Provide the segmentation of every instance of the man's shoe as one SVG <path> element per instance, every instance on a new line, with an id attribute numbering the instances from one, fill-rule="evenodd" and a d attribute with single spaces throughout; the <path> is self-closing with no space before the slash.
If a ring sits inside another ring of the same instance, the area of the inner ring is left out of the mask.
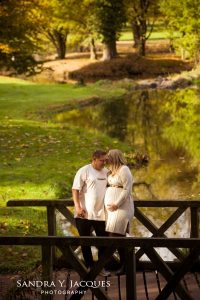
<path id="1" fill-rule="evenodd" d="M 107 277 L 111 275 L 110 271 L 108 271 L 103 268 L 99 274 L 101 276 Z"/>

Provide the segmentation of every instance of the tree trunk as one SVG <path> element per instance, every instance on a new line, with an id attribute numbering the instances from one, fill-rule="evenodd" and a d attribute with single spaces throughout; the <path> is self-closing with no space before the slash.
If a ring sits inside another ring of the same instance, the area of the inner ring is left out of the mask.
<path id="1" fill-rule="evenodd" d="M 136 23 L 138 22 L 133 22 L 132 25 L 132 30 L 134 42 L 133 47 L 138 48 L 140 41 L 140 26 Z"/>
<path id="2" fill-rule="evenodd" d="M 95 45 L 94 38 L 91 38 L 90 47 L 90 59 L 92 60 L 96 60 L 97 58 L 96 48 Z"/>
<path id="3" fill-rule="evenodd" d="M 140 37 L 140 39 L 138 47 L 138 52 L 140 56 L 145 56 L 146 52 L 146 41 L 145 37 L 141 36 L 143 37 Z"/>
<path id="4" fill-rule="evenodd" d="M 144 18 L 145 19 L 140 19 L 138 23 L 137 22 L 133 22 L 132 25 L 132 29 L 134 37 L 134 46 L 138 51 L 139 55 L 144 56 L 145 56 L 146 52 L 146 38 L 147 28 L 146 19 Z"/>
<path id="5" fill-rule="evenodd" d="M 63 59 L 65 58 L 66 50 L 66 42 L 67 36 L 65 36 L 62 32 L 56 31 L 55 31 L 55 36 L 57 43 L 56 41 L 57 57 L 59 59 Z"/>
<path id="6" fill-rule="evenodd" d="M 116 57 L 117 55 L 116 42 L 115 40 L 113 41 L 109 41 L 111 42 L 104 43 L 103 50 L 103 54 L 102 59 L 103 61 L 110 60 Z"/>
<path id="7" fill-rule="evenodd" d="M 51 31 L 53 32 L 48 32 L 48 36 L 53 44 L 56 50 L 57 54 L 57 58 L 60 59 L 64 59 L 65 57 L 66 51 L 66 47 L 67 33 L 63 33 L 63 32 L 56 30 Z"/>

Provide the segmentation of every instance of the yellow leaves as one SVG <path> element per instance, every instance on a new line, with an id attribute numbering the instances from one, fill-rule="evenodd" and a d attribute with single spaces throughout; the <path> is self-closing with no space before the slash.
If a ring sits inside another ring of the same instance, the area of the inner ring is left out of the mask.
<path id="1" fill-rule="evenodd" d="M 9 45 L 0 43 L 0 51 L 4 53 L 8 54 L 13 52 L 13 50 Z"/>

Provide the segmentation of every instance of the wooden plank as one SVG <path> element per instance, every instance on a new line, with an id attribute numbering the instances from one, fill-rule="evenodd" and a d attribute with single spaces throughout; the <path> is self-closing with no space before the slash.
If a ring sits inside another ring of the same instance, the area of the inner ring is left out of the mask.
<path id="1" fill-rule="evenodd" d="M 68 220 L 69 220 L 69 221 L 72 225 L 76 227 L 76 224 L 75 219 L 71 211 L 66 207 L 65 207 L 60 206 L 56 207 L 59 212 Z"/>
<path id="2" fill-rule="evenodd" d="M 135 208 L 135 212 L 134 214 L 135 216 L 142 224 L 143 225 L 148 229 L 151 233 L 156 234 L 156 233 L 158 229 L 149 218 L 147 218 L 136 206 Z"/>
<path id="3" fill-rule="evenodd" d="M 154 264 L 156 267 L 157 265 L 157 270 L 162 274 L 164 278 L 168 281 L 171 279 L 174 274 L 170 268 L 168 266 L 153 248 L 146 245 L 145 249 L 145 253 Z M 178 294 L 181 299 L 186 300 L 192 300 L 192 299 L 181 283 L 177 283 L 176 288 L 176 293 Z M 162 300 L 164 300 L 168 298 L 168 297 L 166 298 L 162 298 Z M 174 291 L 172 289 L 170 293 Z"/>
<path id="4" fill-rule="evenodd" d="M 200 207 L 200 200 L 190 200 L 192 201 L 186 200 L 134 200 L 134 203 L 135 207 L 186 207 L 184 208 L 191 207 Z M 18 199 L 12 199 L 7 201 L 7 206 L 52 206 L 56 205 L 67 206 L 74 206 L 74 203 L 72 199 L 54 199 L 50 200 L 40 199 L 22 199 L 24 200 Z"/>
<path id="5" fill-rule="evenodd" d="M 200 227 L 199 218 L 199 208 L 195 207 L 192 207 L 190 208 L 191 212 L 191 230 L 190 237 L 193 238 L 198 238 L 200 236 L 200 232 L 199 232 L 200 230 L 199 225 Z"/>
<path id="6" fill-rule="evenodd" d="M 25 199 L 21 200 L 17 199 L 11 199 L 13 200 L 9 200 L 6 205 L 9 207 L 14 206 L 50 206 L 74 206 L 74 204 L 73 200 L 69 199 L 62 199 L 64 200 L 56 199 L 49 200 L 35 199 Z"/>
<path id="7" fill-rule="evenodd" d="M 47 217 L 48 231 L 48 235 L 51 236 L 56 236 L 56 223 L 55 208 L 50 206 L 51 207 L 47 207 Z"/>
<path id="8" fill-rule="evenodd" d="M 52 280 L 53 269 L 52 268 L 52 247 L 48 245 L 43 245 L 42 248 L 42 280 L 45 281 L 51 282 Z M 42 294 L 42 300 L 51 300 L 53 299 L 53 295 L 49 294 Z M 44 291 L 48 291 L 48 288 L 43 288 Z"/>
<path id="9" fill-rule="evenodd" d="M 180 216 L 184 213 L 187 208 L 183 207 L 179 207 L 176 211 L 174 211 L 172 215 L 164 222 L 154 235 L 155 236 L 159 236 L 165 232 Z"/>
<path id="10" fill-rule="evenodd" d="M 136 290 L 136 265 L 135 254 L 135 250 L 133 247 L 129 247 L 125 249 L 125 257 L 126 275 L 126 298 L 127 300 L 132 299 L 130 300 L 135 300 L 137 299 Z"/>
<path id="11" fill-rule="evenodd" d="M 134 203 L 135 207 L 186 207 L 184 208 L 191 207 L 200 207 L 200 200 L 134 200 Z"/>
<path id="12" fill-rule="evenodd" d="M 163 289 L 160 294 L 156 299 L 156 300 L 160 300 L 167 299 L 170 295 L 173 290 L 176 290 L 176 286 L 178 285 L 180 281 L 186 273 L 190 271 L 192 267 L 195 263 L 196 262 L 200 251 L 197 251 L 197 249 L 193 249 L 183 262 L 180 267 L 174 274 Z M 187 299 L 192 299 L 191 297 L 189 298 L 183 298 L 184 300 Z"/>
<path id="13" fill-rule="evenodd" d="M 0 236 L 0 245 L 47 245 L 45 244 L 52 245 L 57 245 L 61 242 L 65 242 L 67 244 L 71 246 L 75 245 L 79 246 L 81 245 L 88 246 L 88 245 L 97 247 L 102 246 L 108 247 L 112 246 L 117 248 L 123 245 L 123 247 L 145 247 L 147 244 L 151 247 L 170 247 L 191 248 L 195 247 L 196 248 L 200 248 L 200 238 L 145 238 L 123 237 L 124 238 L 118 237 L 71 237 L 37 236 L 28 236 L 24 237 L 20 236 Z"/>
<path id="14" fill-rule="evenodd" d="M 48 231 L 48 235 L 51 236 L 56 236 L 56 223 L 55 208 L 51 206 L 47 206 L 47 219 Z M 56 250 L 54 245 L 52 248 L 52 261 L 55 262 L 56 256 Z"/>

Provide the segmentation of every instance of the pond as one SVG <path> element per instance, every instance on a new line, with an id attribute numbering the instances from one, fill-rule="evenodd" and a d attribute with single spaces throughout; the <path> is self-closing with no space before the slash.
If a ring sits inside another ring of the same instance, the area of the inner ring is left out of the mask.
<path id="1" fill-rule="evenodd" d="M 139 199 L 182 199 L 187 200 L 200 199 L 200 92 L 196 89 L 184 89 L 175 91 L 167 90 L 140 90 L 129 93 L 123 97 L 116 99 L 112 99 L 96 105 L 59 113 L 56 117 L 57 121 L 70 123 L 90 129 L 100 131 L 127 144 L 131 150 L 129 154 L 129 158 L 133 157 L 134 163 L 132 171 L 136 183 L 134 187 L 134 195 Z M 189 229 L 185 224 L 185 214 L 179 221 L 169 234 L 172 235 L 176 234 L 179 228 L 182 238 Z M 159 223 L 170 213 L 170 209 L 163 209 L 158 212 L 148 209 L 148 214 Z M 144 235 L 144 231 L 138 225 L 135 233 Z M 111 148 L 116 147 L 114 143 Z"/>

